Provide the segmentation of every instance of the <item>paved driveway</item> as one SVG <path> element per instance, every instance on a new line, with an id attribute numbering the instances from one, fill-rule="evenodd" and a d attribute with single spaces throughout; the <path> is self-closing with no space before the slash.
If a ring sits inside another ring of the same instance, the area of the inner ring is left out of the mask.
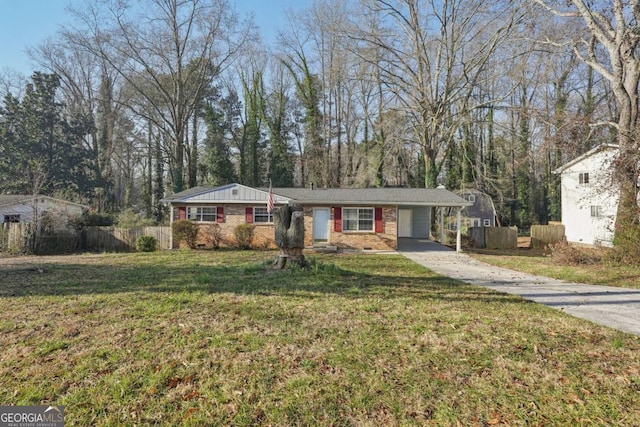
<path id="1" fill-rule="evenodd" d="M 500 292 L 519 295 L 526 299 L 550 306 L 577 317 L 626 332 L 640 335 L 640 290 L 572 283 L 540 276 L 532 275 L 489 265 L 436 243 L 423 240 L 406 240 L 399 243 L 399 250 L 402 255 L 440 274 L 475 285 L 493 289 Z"/>

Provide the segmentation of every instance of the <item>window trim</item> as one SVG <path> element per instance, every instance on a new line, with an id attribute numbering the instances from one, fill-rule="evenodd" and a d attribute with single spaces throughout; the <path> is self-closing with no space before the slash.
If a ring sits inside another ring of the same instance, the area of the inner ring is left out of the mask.
<path id="1" fill-rule="evenodd" d="M 342 213 L 341 217 L 342 225 L 342 233 L 376 233 L 376 208 L 372 207 L 342 207 Z M 371 224 L 371 229 L 360 229 L 360 225 L 361 221 L 369 221 L 369 217 L 364 219 L 360 217 L 361 212 L 365 211 L 370 212 L 371 216 L 370 218 Z M 356 219 L 346 219 L 345 210 L 356 210 Z M 346 227 L 351 223 L 349 222 L 355 222 L 357 229 L 350 229 Z"/>
<path id="2" fill-rule="evenodd" d="M 200 224 L 203 223 L 219 223 L 224 222 L 224 206 L 202 205 L 184 206 L 184 219 Z M 180 219 L 181 214 L 179 210 L 183 208 L 178 208 L 178 217 L 173 218 L 176 220 Z M 205 214 L 204 209 L 212 210 L 206 213 Z M 195 218 L 191 216 L 195 209 Z M 205 220 L 205 217 L 210 218 Z"/>
<path id="3" fill-rule="evenodd" d="M 19 214 L 4 214 L 3 221 L 5 223 L 20 223 L 21 221 L 21 215 Z"/>
<path id="4" fill-rule="evenodd" d="M 589 185 L 590 181 L 589 180 L 589 172 L 580 172 L 578 176 L 578 184 L 582 186 L 584 186 Z"/>
<path id="5" fill-rule="evenodd" d="M 602 205 L 590 205 L 590 216 L 593 218 L 599 218 L 603 217 L 602 210 Z"/>
<path id="6" fill-rule="evenodd" d="M 269 213 L 266 206 L 252 206 L 252 223 L 258 225 L 270 225 L 274 224 L 274 212 Z M 266 217 L 268 221 L 258 221 L 256 217 Z M 259 209 L 266 211 L 263 213 L 256 214 L 256 211 Z"/>
<path id="7" fill-rule="evenodd" d="M 218 222 L 218 206 L 202 205 L 196 205 L 192 206 L 186 206 L 186 219 L 198 223 L 213 223 Z M 205 209 L 210 209 L 213 211 L 210 213 L 206 213 L 206 214 L 202 211 Z M 196 214 L 195 218 L 192 217 L 192 210 L 195 210 Z M 203 220 L 204 216 L 212 217 L 212 219 Z"/>

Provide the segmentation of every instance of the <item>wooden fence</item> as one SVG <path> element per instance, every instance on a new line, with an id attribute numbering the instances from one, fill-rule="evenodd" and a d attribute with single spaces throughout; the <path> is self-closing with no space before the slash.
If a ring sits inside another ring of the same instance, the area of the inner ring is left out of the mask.
<path id="1" fill-rule="evenodd" d="M 33 231 L 33 226 L 29 223 L 7 223 L 0 225 L 0 253 L 24 254 L 28 253 L 41 254 L 61 254 L 79 251 L 102 252 L 126 252 L 135 250 L 136 239 L 143 235 L 150 235 L 156 238 L 158 245 L 158 249 L 171 249 L 171 227 L 144 227 L 128 228 L 106 227 L 86 227 L 79 231 L 69 230 L 58 230 L 47 233 L 42 233 L 36 237 Z"/>
<path id="2" fill-rule="evenodd" d="M 517 229 L 510 227 L 470 227 L 468 230 L 468 235 L 473 239 L 474 247 L 492 249 L 513 249 L 517 248 Z"/>
<path id="3" fill-rule="evenodd" d="M 106 227 L 87 227 L 83 229 L 83 246 L 85 250 L 101 252 L 114 252 L 131 251 L 135 250 L 136 241 L 140 236 L 147 235 L 155 237 L 158 243 L 158 249 L 171 249 L 171 227 L 144 227 L 128 228 Z"/>
<path id="4" fill-rule="evenodd" d="M 18 254 L 27 253 L 29 250 L 29 232 L 30 223 L 2 223 L 0 230 L 0 252 Z"/>
<path id="5" fill-rule="evenodd" d="M 535 249 L 542 249 L 552 244 L 560 242 L 564 240 L 565 233 L 565 229 L 564 225 L 533 225 L 531 228 L 531 247 Z"/>

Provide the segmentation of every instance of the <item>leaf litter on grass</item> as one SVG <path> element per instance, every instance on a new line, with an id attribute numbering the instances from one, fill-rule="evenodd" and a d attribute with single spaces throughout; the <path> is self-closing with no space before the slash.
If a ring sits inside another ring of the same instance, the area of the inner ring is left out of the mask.
<path id="1" fill-rule="evenodd" d="M 344 425 L 507 425 L 638 424 L 639 370 L 637 337 L 616 332 L 513 297 L 475 288 L 434 275 L 399 256 L 361 255 L 317 256 L 315 270 L 262 274 L 271 253 L 180 252 L 176 253 L 108 255 L 105 259 L 73 257 L 71 270 L 59 261 L 43 265 L 49 277 L 59 283 L 63 293 L 40 283 L 27 295 L 1 298 L 0 401 L 12 404 L 64 404 L 71 424 L 113 425 L 130 424 L 188 425 Z M 114 280 L 101 276 L 107 264 Z M 12 283 L 19 293 L 20 283 Z"/>

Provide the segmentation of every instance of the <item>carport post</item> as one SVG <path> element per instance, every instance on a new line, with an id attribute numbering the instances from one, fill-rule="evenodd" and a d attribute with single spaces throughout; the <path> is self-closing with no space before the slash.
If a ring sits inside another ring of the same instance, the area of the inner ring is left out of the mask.
<path id="1" fill-rule="evenodd" d="M 457 225 L 456 230 L 457 228 L 456 237 L 456 250 L 457 252 L 461 252 L 461 212 L 462 208 L 458 208 L 456 216 Z"/>
<path id="2" fill-rule="evenodd" d="M 444 219 L 444 207 L 440 207 L 440 221 L 441 235 L 440 244 L 442 245 L 446 245 L 445 238 Z"/>

